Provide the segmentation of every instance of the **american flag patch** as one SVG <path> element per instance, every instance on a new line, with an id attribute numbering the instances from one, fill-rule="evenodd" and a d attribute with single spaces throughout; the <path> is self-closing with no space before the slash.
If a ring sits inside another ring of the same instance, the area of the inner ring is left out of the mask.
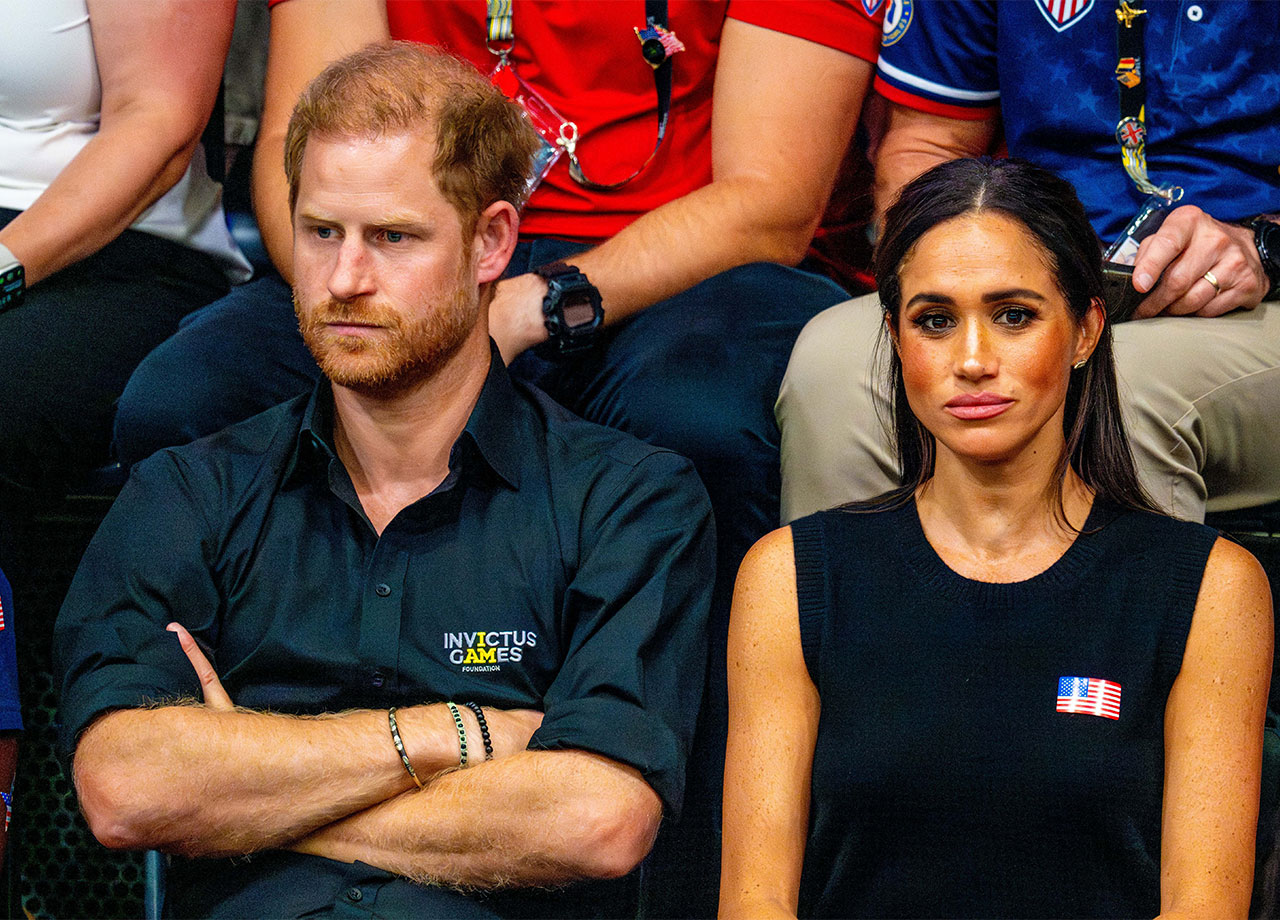
<path id="1" fill-rule="evenodd" d="M 1092 9 L 1095 0 L 1037 0 L 1037 6 L 1044 17 L 1056 31 L 1062 32 L 1076 23 Z"/>
<path id="2" fill-rule="evenodd" d="M 5 627 L 5 622 L 3 605 L 3 601 L 0 599 L 0 631 L 3 631 Z"/>
<path id="3" fill-rule="evenodd" d="M 1121 686 L 1113 682 L 1096 678 L 1069 676 L 1059 677 L 1056 707 L 1056 711 L 1060 712 L 1092 715 L 1115 719 L 1119 718 L 1121 694 Z"/>

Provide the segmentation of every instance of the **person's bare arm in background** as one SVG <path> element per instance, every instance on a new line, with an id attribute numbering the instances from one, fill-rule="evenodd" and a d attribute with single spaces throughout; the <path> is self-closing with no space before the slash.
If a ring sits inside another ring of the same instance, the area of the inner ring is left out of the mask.
<path id="1" fill-rule="evenodd" d="M 292 222 L 288 201 L 288 188 L 284 170 L 284 143 L 289 117 L 304 87 L 330 63 L 372 42 L 390 39 L 384 0 L 290 0 L 271 7 L 268 61 L 264 91 L 264 102 L 253 160 L 252 194 L 256 220 L 268 255 L 286 282 L 292 283 Z"/>
<path id="2" fill-rule="evenodd" d="M 803 257 L 824 210 L 840 162 L 849 143 L 872 72 L 872 64 L 843 51 L 729 18 L 722 34 L 714 88 L 712 131 L 713 182 L 646 214 L 606 242 L 572 259 L 601 292 L 606 323 L 613 323 L 730 268 L 762 260 L 795 266 Z M 547 283 L 537 275 L 525 274 L 500 282 L 490 313 L 491 332 L 507 360 L 548 338 L 541 309 Z"/>
<path id="3" fill-rule="evenodd" d="M 88 0 L 94 50 L 101 86 L 100 129 L 31 206 L 0 230 L 0 240 L 23 265 L 29 286 L 88 256 L 116 238 L 184 176 L 218 94 L 235 16 L 235 0 L 160 0 L 139 4 L 105 0 Z"/>

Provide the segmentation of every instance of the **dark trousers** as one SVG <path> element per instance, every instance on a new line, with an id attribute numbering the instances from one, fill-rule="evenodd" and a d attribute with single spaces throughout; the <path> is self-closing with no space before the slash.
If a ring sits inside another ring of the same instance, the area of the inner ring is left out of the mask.
<path id="1" fill-rule="evenodd" d="M 289 288 L 276 273 L 236 287 L 226 296 L 183 318 L 172 336 L 153 350 L 134 371 L 119 399 L 115 418 L 114 453 L 129 467 L 161 448 L 187 443 L 249 417 L 312 388 L 321 374 L 298 331 Z"/>
<path id="2" fill-rule="evenodd" d="M 691 458 L 706 485 L 715 514 L 718 538 L 718 569 L 710 624 L 708 684 L 689 772 L 683 820 L 665 831 L 651 861 L 660 882 L 652 888 L 651 916 L 714 916 L 719 868 L 719 819 L 726 725 L 725 643 L 732 586 L 739 563 L 752 544 L 779 523 L 779 436 L 772 409 L 793 343 L 803 325 L 815 314 L 849 296 L 826 278 L 764 262 L 726 271 L 609 329 L 601 348 L 556 364 L 529 352 L 516 359 L 511 370 L 589 420 L 615 427 Z M 181 331 L 143 362 L 122 397 L 117 423 L 117 445 L 122 458 L 137 461 L 159 447 L 195 438 L 304 391 L 320 374 L 298 335 L 286 286 L 276 278 L 242 287 L 184 321 Z M 508 275 L 573 254 L 585 246 L 561 240 L 543 239 L 519 244 Z"/>

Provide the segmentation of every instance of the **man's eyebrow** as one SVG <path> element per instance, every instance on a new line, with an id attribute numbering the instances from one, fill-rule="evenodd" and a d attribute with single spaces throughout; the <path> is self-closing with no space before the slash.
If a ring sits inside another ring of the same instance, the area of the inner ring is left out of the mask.
<path id="1" fill-rule="evenodd" d="M 397 213 L 393 212 L 370 222 L 371 226 L 381 227 L 427 229 L 433 224 L 429 221 L 425 221 L 421 215 L 406 213 Z"/>

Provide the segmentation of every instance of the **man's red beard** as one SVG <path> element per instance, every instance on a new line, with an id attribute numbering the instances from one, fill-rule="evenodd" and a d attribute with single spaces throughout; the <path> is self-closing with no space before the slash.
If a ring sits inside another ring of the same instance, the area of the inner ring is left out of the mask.
<path id="1" fill-rule="evenodd" d="M 478 292 L 466 290 L 460 282 L 446 302 L 424 311 L 421 317 L 409 320 L 371 298 L 360 297 L 350 301 L 330 299 L 304 309 L 295 287 L 294 305 L 302 337 L 321 369 L 332 382 L 365 395 L 383 397 L 395 395 L 433 376 L 459 351 L 478 320 Z M 341 335 L 328 326 L 333 323 L 353 323 L 379 327 L 366 336 Z"/>

